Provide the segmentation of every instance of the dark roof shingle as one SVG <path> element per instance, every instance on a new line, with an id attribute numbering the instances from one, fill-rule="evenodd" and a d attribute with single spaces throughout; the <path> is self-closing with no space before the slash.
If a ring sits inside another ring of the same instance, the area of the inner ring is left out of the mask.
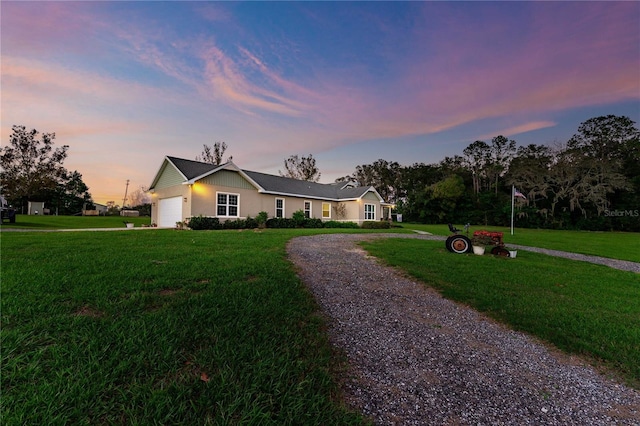
<path id="1" fill-rule="evenodd" d="M 220 166 L 207 163 L 167 156 L 166 158 L 177 167 L 180 172 L 189 180 L 213 170 Z"/>
<path id="2" fill-rule="evenodd" d="M 331 184 L 325 184 L 294 179 L 286 177 L 278 176 L 247 170 L 241 170 L 266 192 L 275 194 L 290 195 L 294 195 L 306 197 L 334 200 L 360 198 L 373 187 L 348 187 L 340 190 L 341 185 Z M 167 156 L 168 160 L 177 167 L 180 172 L 189 180 L 193 179 L 206 174 L 224 166 L 224 165 L 216 165 L 190 160 Z"/>

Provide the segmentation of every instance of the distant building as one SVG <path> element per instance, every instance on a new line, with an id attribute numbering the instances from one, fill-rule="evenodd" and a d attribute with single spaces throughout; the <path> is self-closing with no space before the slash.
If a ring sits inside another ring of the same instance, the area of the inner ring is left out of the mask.
<path id="1" fill-rule="evenodd" d="M 94 202 L 95 210 L 98 210 L 100 216 L 101 215 L 106 215 L 108 208 L 106 205 L 99 204 Z"/>
<path id="2" fill-rule="evenodd" d="M 45 210 L 44 206 L 45 202 L 39 201 L 28 201 L 28 207 L 27 214 L 30 215 L 41 215 L 45 214 Z M 48 213 L 48 208 L 47 211 Z"/>

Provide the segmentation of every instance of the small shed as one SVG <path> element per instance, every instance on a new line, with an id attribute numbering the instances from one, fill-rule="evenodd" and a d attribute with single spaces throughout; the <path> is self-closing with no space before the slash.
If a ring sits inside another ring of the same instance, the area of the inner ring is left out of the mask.
<path id="1" fill-rule="evenodd" d="M 28 201 L 28 209 L 27 214 L 30 215 L 40 215 L 44 214 L 44 205 L 45 203 L 41 201 Z"/>

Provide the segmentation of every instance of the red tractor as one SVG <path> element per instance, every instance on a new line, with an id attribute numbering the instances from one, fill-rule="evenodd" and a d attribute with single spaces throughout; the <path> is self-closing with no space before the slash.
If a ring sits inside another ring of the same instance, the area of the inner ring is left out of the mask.
<path id="1" fill-rule="evenodd" d="M 503 232 L 493 232 L 481 230 L 473 232 L 474 238 L 482 238 L 487 241 L 493 246 L 491 250 L 491 254 L 504 257 L 509 257 L 510 253 L 505 247 L 503 240 Z"/>
<path id="2" fill-rule="evenodd" d="M 474 231 L 473 236 L 474 239 L 480 239 L 485 240 L 486 244 L 495 246 L 491 250 L 491 254 L 509 258 L 510 254 L 503 241 L 503 232 L 493 232 L 481 230 L 478 231 Z M 447 249 L 451 252 L 460 254 L 472 252 L 472 240 L 467 236 L 458 234 L 462 230 L 455 228 L 452 224 L 448 224 L 449 228 L 452 233 L 452 235 L 448 237 L 445 243 Z M 464 226 L 464 230 L 468 236 L 469 224 Z"/>

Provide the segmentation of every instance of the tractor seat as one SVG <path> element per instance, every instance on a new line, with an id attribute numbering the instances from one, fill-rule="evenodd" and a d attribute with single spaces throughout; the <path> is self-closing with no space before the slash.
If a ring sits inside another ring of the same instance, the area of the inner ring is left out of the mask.
<path id="1" fill-rule="evenodd" d="M 461 231 L 460 229 L 456 228 L 450 223 L 448 223 L 449 231 L 455 234 L 456 234 Z"/>

